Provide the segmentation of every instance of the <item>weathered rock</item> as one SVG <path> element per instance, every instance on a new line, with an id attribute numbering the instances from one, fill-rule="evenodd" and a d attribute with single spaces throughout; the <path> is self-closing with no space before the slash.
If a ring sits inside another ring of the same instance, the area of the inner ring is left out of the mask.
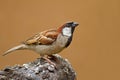
<path id="1" fill-rule="evenodd" d="M 49 58 L 52 62 L 56 64 L 56 66 L 53 65 L 47 62 L 47 61 L 42 58 L 40 58 L 32 62 L 21 65 L 16 65 L 12 67 L 7 67 L 3 70 L 0 71 L 0 80 L 75 80 L 76 78 L 76 74 L 71 65 L 68 61 L 67 59 L 63 59 L 62 57 L 57 54 Z"/>

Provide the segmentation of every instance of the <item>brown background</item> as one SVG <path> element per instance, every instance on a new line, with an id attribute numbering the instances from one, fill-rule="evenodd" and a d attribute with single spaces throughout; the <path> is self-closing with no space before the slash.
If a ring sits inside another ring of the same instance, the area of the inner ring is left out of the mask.
<path id="1" fill-rule="evenodd" d="M 70 21 L 75 21 L 81 24 L 80 25 L 80 26 L 76 28 L 74 35 L 74 37 L 71 46 L 66 49 L 60 53 L 60 55 L 69 60 L 76 71 L 77 73 L 78 80 L 120 80 L 120 27 L 120 0 L 0 0 L 0 55 L 10 47 L 17 45 L 32 35 L 36 33 L 47 29 L 59 27 L 60 26 L 64 23 Z M 1 69 L 6 66 L 9 65 L 22 64 L 27 62 L 32 61 L 39 57 L 39 55 L 34 52 L 30 51 L 18 51 L 4 57 L 0 56 L 0 66 Z"/>

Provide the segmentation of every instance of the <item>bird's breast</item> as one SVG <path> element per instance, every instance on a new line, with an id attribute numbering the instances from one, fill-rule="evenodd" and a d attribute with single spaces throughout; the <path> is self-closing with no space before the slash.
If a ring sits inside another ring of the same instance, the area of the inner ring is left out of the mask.
<path id="1" fill-rule="evenodd" d="M 61 35 L 63 34 L 59 34 L 56 40 L 56 41 L 49 45 L 38 45 L 32 50 L 34 50 L 40 54 L 41 55 L 49 55 L 58 53 L 64 49 L 66 44 L 68 40 L 68 37 L 66 36 Z"/>

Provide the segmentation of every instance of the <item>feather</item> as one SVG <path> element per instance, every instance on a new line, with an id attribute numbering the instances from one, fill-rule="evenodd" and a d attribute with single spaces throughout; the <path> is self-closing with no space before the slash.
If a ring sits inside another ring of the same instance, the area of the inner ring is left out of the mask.
<path id="1" fill-rule="evenodd" d="M 14 51 L 19 50 L 27 49 L 27 46 L 25 44 L 21 44 L 21 45 L 16 46 L 6 51 L 3 55 L 4 56 Z"/>
<path id="2" fill-rule="evenodd" d="M 58 35 L 58 32 L 56 30 L 50 29 L 51 30 L 47 30 L 37 34 L 30 38 L 25 41 L 24 44 L 30 45 L 35 44 L 47 45 L 53 43 L 56 39 Z"/>

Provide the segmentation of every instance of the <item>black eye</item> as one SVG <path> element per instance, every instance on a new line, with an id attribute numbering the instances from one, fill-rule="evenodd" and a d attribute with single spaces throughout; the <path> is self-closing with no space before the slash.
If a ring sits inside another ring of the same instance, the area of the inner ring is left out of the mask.
<path id="1" fill-rule="evenodd" d="M 73 25 L 73 22 L 70 22 L 65 25 L 68 27 L 69 27 Z"/>

